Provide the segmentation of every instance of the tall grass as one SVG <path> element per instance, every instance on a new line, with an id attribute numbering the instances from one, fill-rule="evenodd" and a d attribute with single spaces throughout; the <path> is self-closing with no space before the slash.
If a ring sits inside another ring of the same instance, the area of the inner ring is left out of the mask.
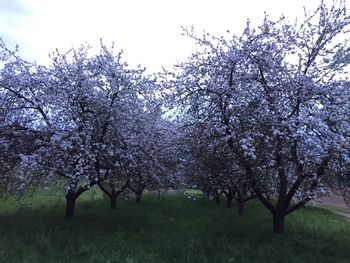
<path id="1" fill-rule="evenodd" d="M 26 201 L 19 207 L 14 200 L 0 201 L 0 262 L 110 262 L 151 262 L 264 262 L 350 262 L 350 223 L 341 217 L 321 208 L 309 207 L 298 211 L 287 217 L 285 235 L 274 235 L 271 229 L 272 217 L 257 201 L 248 202 L 244 216 L 237 215 L 236 209 L 226 209 L 223 204 L 218 207 L 211 201 L 204 199 L 190 200 L 182 195 L 166 195 L 161 198 L 146 195 L 138 206 L 133 199 L 120 199 L 116 211 L 109 210 L 109 203 L 98 193 L 94 197 L 86 193 L 78 202 L 76 216 L 70 220 L 63 220 L 64 206 L 64 198 L 59 199 L 56 192 L 40 192 L 34 198 L 30 207 Z"/>

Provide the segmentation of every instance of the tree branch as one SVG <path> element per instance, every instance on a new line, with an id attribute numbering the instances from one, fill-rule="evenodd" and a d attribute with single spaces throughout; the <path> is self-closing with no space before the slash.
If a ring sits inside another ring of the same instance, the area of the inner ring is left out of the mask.
<path id="1" fill-rule="evenodd" d="M 111 197 L 111 194 L 100 184 L 102 183 L 98 183 L 99 188 L 107 195 L 110 197 Z"/>
<path id="2" fill-rule="evenodd" d="M 304 206 L 307 202 L 311 200 L 312 199 L 308 197 L 304 199 L 298 203 L 291 207 L 286 210 L 285 215 L 286 216 L 299 208 Z"/>
<path id="3" fill-rule="evenodd" d="M 256 194 L 254 195 L 253 195 L 249 197 L 247 197 L 247 198 L 242 201 L 245 202 L 246 202 L 253 199 L 257 197 L 257 194 Z"/>

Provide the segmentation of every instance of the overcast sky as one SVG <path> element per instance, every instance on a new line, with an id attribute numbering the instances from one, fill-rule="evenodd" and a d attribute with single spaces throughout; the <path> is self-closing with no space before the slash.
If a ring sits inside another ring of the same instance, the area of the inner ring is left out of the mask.
<path id="1" fill-rule="evenodd" d="M 184 59 L 194 50 L 193 41 L 181 35 L 181 26 L 194 26 L 196 32 L 200 33 L 204 30 L 217 35 L 227 35 L 226 30 L 236 33 L 242 33 L 248 17 L 255 25 L 261 22 L 265 11 L 272 17 L 279 17 L 282 13 L 291 19 L 303 15 L 303 6 L 313 10 L 321 0 L 198 0 L 55 0 L 0 0 L 0 36 L 9 47 L 19 44 L 22 57 L 40 63 L 48 63 L 48 54 L 57 48 L 62 51 L 86 42 L 97 47 L 100 37 L 108 44 L 114 41 L 117 49 L 123 49 L 125 53 L 125 58 L 132 65 L 140 64 L 147 67 L 151 71 L 159 70 L 162 66 L 169 67 L 179 59 Z"/>

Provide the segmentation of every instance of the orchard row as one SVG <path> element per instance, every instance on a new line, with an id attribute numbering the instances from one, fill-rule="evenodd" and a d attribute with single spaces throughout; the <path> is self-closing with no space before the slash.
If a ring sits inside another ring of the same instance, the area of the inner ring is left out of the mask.
<path id="1" fill-rule="evenodd" d="M 350 63 L 350 47 L 348 41 L 350 18 L 346 11 L 346 1 L 338 1 L 328 8 L 323 2 L 314 13 L 307 13 L 302 23 L 291 23 L 283 17 L 272 22 L 267 15 L 260 27 L 252 28 L 248 22 L 242 35 L 228 39 L 207 34 L 200 36 L 185 28 L 184 33 L 200 46 L 187 61 L 175 65 L 173 70 L 147 76 L 142 68 L 131 69 L 119 54 L 101 42 L 99 53 L 94 53 L 86 46 L 63 53 L 57 51 L 51 55 L 51 65 L 45 66 L 25 61 L 1 42 L 0 99 L 0 185 L 2 196 L 18 194 L 44 186 L 60 185 L 66 189 L 66 218 L 74 216 L 76 198 L 96 185 L 110 198 L 112 208 L 116 207 L 117 197 L 127 188 L 132 189 L 139 201 L 144 190 L 191 188 L 201 190 L 215 200 L 224 194 L 229 207 L 235 197 L 239 203 L 239 213 L 243 212 L 244 202 L 255 197 L 273 214 L 273 231 L 283 233 L 285 217 L 311 200 L 338 190 L 349 202 L 350 176 L 350 84 L 347 71 Z"/>

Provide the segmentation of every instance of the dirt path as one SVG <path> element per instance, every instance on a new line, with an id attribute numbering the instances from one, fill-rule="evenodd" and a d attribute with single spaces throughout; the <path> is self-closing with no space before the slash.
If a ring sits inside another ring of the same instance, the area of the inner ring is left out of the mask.
<path id="1" fill-rule="evenodd" d="M 348 219 L 349 221 L 350 219 L 350 213 L 344 213 L 340 212 L 338 213 L 337 211 L 337 214 L 341 215 Z"/>
<path id="2" fill-rule="evenodd" d="M 337 209 L 332 209 L 332 211 L 338 214 L 343 216 L 349 220 L 350 220 L 350 207 L 346 205 L 346 204 L 343 199 L 342 196 L 334 194 L 332 196 L 328 197 L 324 197 L 319 201 L 314 201 L 313 204 L 322 206 L 330 208 L 335 208 Z"/>
<path id="3" fill-rule="evenodd" d="M 330 206 L 333 206 L 339 208 L 350 209 L 350 207 L 346 205 L 342 196 L 336 194 L 332 194 L 334 195 L 327 197 L 322 197 L 319 203 L 322 204 Z"/>

